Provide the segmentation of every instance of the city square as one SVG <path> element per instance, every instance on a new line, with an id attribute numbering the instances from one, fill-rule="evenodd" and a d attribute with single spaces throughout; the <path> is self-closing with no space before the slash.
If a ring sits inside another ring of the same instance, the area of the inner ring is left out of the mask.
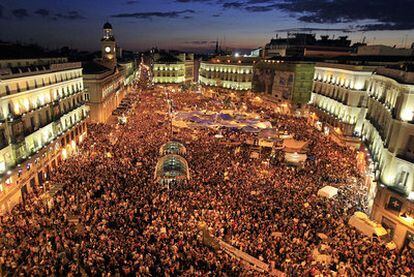
<path id="1" fill-rule="evenodd" d="M 44 0 L 14 2 L 7 0 L 0 5 L 0 24 L 10 27 L 0 34 L 0 276 L 414 276 L 414 41 L 413 1 L 397 0 L 393 3 L 386 0 L 350 2 L 335 0 L 308 1 L 304 0 L 202 0 L 99 2 L 57 4 Z"/>
<path id="2" fill-rule="evenodd" d="M 385 272 L 396 274 L 408 274 L 414 261 L 409 251 L 396 256 L 386 247 L 385 242 L 368 240 L 347 225 L 347 220 L 356 211 L 364 211 L 366 188 L 355 163 L 356 152 L 338 146 L 301 119 L 290 115 L 279 115 L 267 109 L 259 108 L 251 104 L 252 98 L 247 95 L 233 104 L 241 106 L 243 100 L 251 111 L 268 114 L 277 130 L 290 132 L 295 138 L 309 140 L 309 154 L 315 158 L 307 161 L 303 167 L 294 167 L 283 164 L 283 154 L 276 152 L 277 160 L 273 165 L 266 164 L 262 158 L 250 159 L 248 152 L 234 152 L 254 134 L 223 131 L 223 138 L 216 138 L 217 131 L 206 128 L 187 128 L 170 131 L 171 125 L 167 97 L 171 97 L 175 109 L 213 107 L 217 112 L 225 108 L 224 103 L 195 92 L 179 92 L 178 88 L 157 87 L 151 90 L 143 88 L 139 94 L 139 102 L 125 125 L 111 124 L 97 124 L 88 126 L 88 137 L 77 154 L 52 175 L 51 184 L 63 187 L 52 199 L 42 199 L 40 192 L 34 191 L 26 205 L 16 207 L 9 216 L 2 218 L 2 232 L 8 240 L 2 242 L 2 260 L 8 270 L 31 275 L 78 274 L 85 272 L 89 275 L 112 274 L 188 275 L 225 274 L 269 274 L 261 268 L 254 270 L 239 257 L 231 255 L 204 242 L 199 227 L 200 223 L 206 224 L 210 236 L 223 241 L 269 265 L 290 275 L 327 274 L 333 269 L 340 274 L 359 275 L 364 273 L 376 275 Z M 186 148 L 185 158 L 188 162 L 191 178 L 179 181 L 171 180 L 168 189 L 153 177 L 162 144 L 179 140 Z M 340 190 L 336 199 L 327 199 L 317 195 L 317 190 L 329 183 Z M 315 261 L 315 249 L 329 258 L 322 263 Z"/>

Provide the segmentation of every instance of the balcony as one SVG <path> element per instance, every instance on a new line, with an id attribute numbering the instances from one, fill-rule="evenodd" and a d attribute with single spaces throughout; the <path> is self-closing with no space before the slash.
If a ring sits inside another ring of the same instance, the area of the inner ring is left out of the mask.
<path id="1" fill-rule="evenodd" d="M 80 77 L 74 77 L 63 80 L 57 81 L 53 80 L 53 81 L 49 83 L 33 85 L 26 87 L 22 88 L 18 88 L 11 90 L 7 90 L 6 94 L 0 96 L 11 95 L 18 93 L 25 92 L 32 90 L 45 89 L 55 85 L 60 85 L 66 82 L 68 82 L 77 79 L 82 78 L 82 76 L 78 76 Z"/>
<path id="2" fill-rule="evenodd" d="M 10 140 L 11 142 L 11 144 L 18 144 L 24 141 L 25 137 L 24 132 L 22 132 L 22 133 L 12 136 Z"/>
<path id="3" fill-rule="evenodd" d="M 39 124 L 35 126 L 31 126 L 27 128 L 24 128 L 22 132 L 19 134 L 13 135 L 11 141 L 13 144 L 18 143 L 25 139 L 25 137 L 32 135 L 33 133 L 46 126 L 52 123 L 59 124 L 60 124 L 60 118 L 65 115 L 75 110 L 85 104 L 78 103 L 80 104 L 74 106 L 69 110 L 65 112 L 61 112 L 57 115 L 53 116 L 47 120 L 43 120 L 39 121 Z"/>
<path id="4" fill-rule="evenodd" d="M 9 144 L 7 140 L 3 140 L 5 141 L 0 141 L 0 150 L 7 147 Z"/>
<path id="5" fill-rule="evenodd" d="M 36 127 L 28 127 L 30 128 L 25 128 L 23 132 L 24 136 L 26 137 L 33 133 L 40 128 Z"/>
<path id="6" fill-rule="evenodd" d="M 367 120 L 371 123 L 378 132 L 383 142 L 384 140 L 385 142 L 385 131 L 384 127 L 379 124 L 375 118 L 367 114 L 366 119 Z"/>
<path id="7" fill-rule="evenodd" d="M 16 158 L 12 165 L 8 165 L 5 172 L 7 172 L 7 170 L 11 170 L 15 169 L 17 164 L 21 164 L 26 161 L 32 156 L 38 153 L 47 145 L 49 145 L 55 139 L 60 135 L 61 135 L 67 131 L 70 131 L 70 129 L 83 121 L 88 118 L 88 113 L 86 113 L 79 117 L 77 121 L 72 124 L 72 125 L 61 132 L 60 133 L 58 132 L 54 133 L 53 137 L 49 138 L 49 139 L 44 145 L 36 146 L 36 148 L 28 149 L 25 150 L 26 153 Z M 19 141 L 14 142 L 12 141 L 13 145 L 11 146 L 17 146 L 17 148 L 21 147 L 21 146 L 25 145 L 25 138 L 23 135 L 23 139 Z M 0 145 L 1 149 L 2 149 L 9 145 L 9 144 L 5 145 L 7 146 L 1 147 L 3 145 Z M 2 177 L 4 173 L 0 173 L 0 177 Z M 16 149 L 16 147 L 13 148 Z"/>
<path id="8" fill-rule="evenodd" d="M 22 119 L 27 115 L 36 111 L 43 110 L 41 109 L 47 108 L 51 108 L 53 104 L 54 105 L 58 104 L 62 101 L 78 94 L 85 91 L 79 90 L 67 95 L 63 97 L 60 97 L 52 101 L 39 106 L 35 107 L 28 111 L 20 114 L 10 113 L 9 112 L 8 119 L 1 119 L 0 117 L 0 122 L 2 122 L 9 121 L 9 122 L 18 120 Z M 82 103 L 85 103 L 84 99 L 83 101 L 82 99 Z"/>
<path id="9" fill-rule="evenodd" d="M 332 100 L 340 103 L 344 105 L 347 105 L 345 101 L 345 100 L 337 98 L 337 97 L 329 95 L 330 94 L 326 94 L 321 92 L 316 92 L 314 89 L 313 93 L 323 96 Z"/>
<path id="10" fill-rule="evenodd" d="M 393 79 L 399 82 L 404 83 L 413 83 L 414 81 L 414 73 L 409 71 L 405 71 L 400 69 L 395 69 L 384 67 L 377 67 L 376 71 L 378 75 L 382 75 Z"/>

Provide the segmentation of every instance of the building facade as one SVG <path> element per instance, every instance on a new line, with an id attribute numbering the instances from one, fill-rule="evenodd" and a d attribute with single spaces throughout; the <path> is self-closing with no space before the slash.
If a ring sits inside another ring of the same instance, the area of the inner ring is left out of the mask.
<path id="1" fill-rule="evenodd" d="M 279 37 L 272 39 L 269 43 L 265 45 L 262 58 L 268 59 L 274 57 L 283 57 L 287 56 L 294 57 L 326 57 L 347 56 L 352 53 L 351 42 L 346 36 L 341 36 L 338 38 L 330 38 L 327 36 L 322 36 L 318 39 L 315 34 L 301 33 L 288 33 L 287 38 L 279 38 Z"/>
<path id="2" fill-rule="evenodd" d="M 367 107 L 368 94 L 366 93 L 367 83 L 375 67 L 369 67 L 357 65 L 352 65 L 328 63 L 317 63 L 315 67 L 314 82 L 310 104 L 310 109 L 315 119 L 329 128 L 329 131 L 345 142 L 352 137 L 359 137 L 361 133 Z"/>
<path id="3" fill-rule="evenodd" d="M 101 58 L 102 56 L 101 63 L 103 64 L 109 68 L 112 68 L 116 66 L 117 62 L 117 49 L 115 37 L 114 38 L 112 26 L 109 22 L 106 22 L 103 27 L 103 31 L 101 41 Z"/>
<path id="4" fill-rule="evenodd" d="M 252 90 L 253 70 L 253 66 L 259 60 L 256 58 L 248 58 L 244 57 L 236 58 L 227 56 L 225 57 L 218 57 L 206 62 L 201 62 L 199 72 L 199 83 L 206 86 L 220 87 L 221 88 L 235 90 Z"/>
<path id="5" fill-rule="evenodd" d="M 194 54 L 180 53 L 161 52 L 154 54 L 154 61 L 152 70 L 153 72 L 153 82 L 156 84 L 176 84 L 189 83 L 194 81 L 194 63 Z"/>
<path id="6" fill-rule="evenodd" d="M 255 92 L 263 92 L 272 96 L 277 102 L 287 102 L 300 105 L 306 104 L 310 101 L 314 74 L 314 62 L 287 61 L 270 59 L 258 63 L 254 68 L 254 76 L 253 87 Z"/>
<path id="7" fill-rule="evenodd" d="M 306 104 L 310 101 L 311 95 L 311 91 L 313 82 L 314 68 L 314 63 L 298 62 L 294 62 L 292 63 L 285 63 L 279 64 L 276 68 L 275 77 L 272 92 L 272 94 L 281 99 L 286 99 L 290 101 L 294 104 Z"/>
<path id="8" fill-rule="evenodd" d="M 77 146 L 87 134 L 86 123 L 88 116 L 88 108 L 85 104 L 87 96 L 83 83 L 81 63 L 59 63 L 26 65 L 31 60 L 22 60 L 21 64 L 26 66 L 4 68 L 0 69 L 0 208 L 0 212 L 8 211 L 16 204 L 26 198 L 29 191 L 36 186 L 44 185 L 50 174 L 60 163 L 64 159 L 76 151 Z"/>
<path id="9" fill-rule="evenodd" d="M 135 61 L 120 60 L 118 64 L 116 40 L 113 33 L 111 24 L 105 23 L 103 27 L 103 33 L 101 41 L 101 59 L 97 59 L 92 62 L 87 62 L 83 64 L 84 74 L 84 82 L 88 92 L 88 105 L 90 109 L 90 115 L 91 121 L 99 123 L 106 122 L 113 112 L 118 106 L 127 93 L 129 86 L 135 78 L 137 70 Z"/>
<path id="10" fill-rule="evenodd" d="M 357 55 L 366 56 L 413 56 L 414 54 L 414 49 L 410 48 L 399 48 L 383 45 L 365 45 L 357 48 Z"/>
<path id="11" fill-rule="evenodd" d="M 373 162 L 373 177 L 375 181 L 371 187 L 370 196 L 373 203 L 371 217 L 389 230 L 390 237 L 400 248 L 414 243 L 414 73 L 413 68 L 407 69 L 379 67 L 368 81 L 367 91 L 369 96 L 367 113 L 362 132 L 363 138 L 371 154 Z"/>
<path id="12" fill-rule="evenodd" d="M 273 86 L 276 68 L 275 63 L 267 60 L 262 60 L 258 62 L 257 62 L 254 67 L 253 69 L 252 88 L 253 91 L 259 93 L 268 94 L 266 95 L 271 95 L 272 93 Z"/>
<path id="13" fill-rule="evenodd" d="M 131 85 L 136 78 L 137 78 L 139 72 L 137 64 L 135 60 L 121 60 L 123 61 L 118 60 L 118 63 L 119 69 L 121 73 L 124 77 L 124 85 L 127 86 Z"/>
<path id="14" fill-rule="evenodd" d="M 118 106 L 126 94 L 126 90 L 124 87 L 125 77 L 116 66 L 112 70 L 102 66 L 96 65 L 83 65 L 86 73 L 84 76 L 85 86 L 87 87 L 89 96 L 88 101 L 88 105 L 90 109 L 90 116 L 92 122 L 102 123 L 106 122 L 113 112 Z"/>
<path id="15" fill-rule="evenodd" d="M 40 58 L 20 59 L 8 59 L 0 60 L 0 69 L 3 68 L 10 68 L 19 67 L 30 66 L 43 65 L 47 65 L 67 62 L 67 58 L 63 57 L 48 57 L 46 58 Z"/>

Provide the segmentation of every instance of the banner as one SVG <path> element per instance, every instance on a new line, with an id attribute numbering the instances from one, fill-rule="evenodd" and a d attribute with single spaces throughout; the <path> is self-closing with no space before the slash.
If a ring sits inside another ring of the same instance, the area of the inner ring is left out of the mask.
<path id="1" fill-rule="evenodd" d="M 389 201 L 386 207 L 388 209 L 393 211 L 400 212 L 403 204 L 399 199 L 394 197 L 390 197 Z"/>

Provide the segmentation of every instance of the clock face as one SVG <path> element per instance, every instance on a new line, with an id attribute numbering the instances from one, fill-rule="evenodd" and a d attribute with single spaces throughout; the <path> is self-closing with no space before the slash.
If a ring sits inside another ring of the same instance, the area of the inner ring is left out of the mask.
<path id="1" fill-rule="evenodd" d="M 105 46 L 105 52 L 108 53 L 112 50 L 111 49 L 108 45 L 106 48 Z"/>

